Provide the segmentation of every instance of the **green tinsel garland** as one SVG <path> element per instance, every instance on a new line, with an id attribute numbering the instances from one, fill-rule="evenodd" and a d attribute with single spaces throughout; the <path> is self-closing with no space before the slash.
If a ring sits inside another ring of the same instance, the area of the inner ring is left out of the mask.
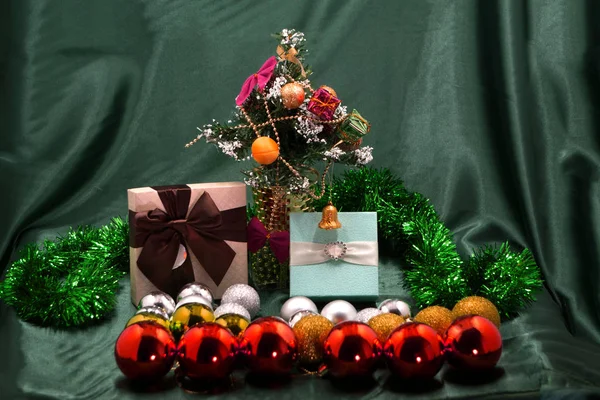
<path id="1" fill-rule="evenodd" d="M 41 247 L 36 244 L 29 244 L 21 250 L 19 259 L 12 264 L 7 271 L 4 281 L 0 282 L 0 296 L 8 305 L 13 306 L 21 319 L 44 326 L 51 326 L 60 328 L 79 327 L 99 321 L 114 309 L 116 301 L 115 294 L 118 288 L 118 282 L 128 268 L 128 224 L 120 218 L 114 218 L 108 225 L 98 228 L 88 226 L 70 230 L 65 236 L 57 238 L 55 241 L 45 240 Z"/>
<path id="2" fill-rule="evenodd" d="M 472 293 L 486 298 L 496 304 L 502 304 L 503 308 L 501 313 L 505 316 L 510 316 L 510 310 L 517 310 L 535 300 L 535 291 L 542 286 L 539 270 L 531 253 L 527 248 L 520 253 L 512 252 L 506 242 L 498 246 L 485 246 L 476 250 L 464 267 L 464 274 Z"/>
<path id="3" fill-rule="evenodd" d="M 462 262 L 450 231 L 439 218 L 430 202 L 421 194 L 407 191 L 402 181 L 393 175 L 389 169 L 362 168 L 348 171 L 341 178 L 335 177 L 331 187 L 332 199 L 339 211 L 377 211 L 380 237 L 390 240 L 402 251 L 402 256 L 407 265 L 404 281 L 418 307 L 441 305 L 451 309 L 458 300 L 470 295 L 479 295 L 487 298 L 494 303 L 503 317 L 511 317 L 534 300 L 534 292 L 542 286 L 540 272 L 529 250 L 525 249 L 520 253 L 512 252 L 506 242 L 499 247 L 486 247 L 477 250 L 468 262 Z M 312 203 L 316 210 L 324 207 L 328 199 L 324 196 L 322 200 Z"/>

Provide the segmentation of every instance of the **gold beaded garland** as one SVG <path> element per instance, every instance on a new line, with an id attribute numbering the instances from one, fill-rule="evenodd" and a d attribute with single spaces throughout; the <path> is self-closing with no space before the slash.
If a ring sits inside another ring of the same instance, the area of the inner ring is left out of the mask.
<path id="1" fill-rule="evenodd" d="M 491 301 L 479 296 L 469 296 L 459 301 L 453 308 L 452 312 L 455 319 L 462 316 L 469 315 L 477 315 L 488 319 L 498 327 L 500 327 L 501 319 L 498 311 L 495 305 Z"/>
<path id="2" fill-rule="evenodd" d="M 405 322 L 405 319 L 401 316 L 395 314 L 389 313 L 384 313 L 375 316 L 368 321 L 368 325 L 376 332 L 381 343 L 385 343 L 390 333 L 399 326 Z"/>
<path id="3" fill-rule="evenodd" d="M 316 315 L 310 315 L 303 318 L 294 325 L 293 330 L 297 340 L 299 359 L 300 363 L 306 365 L 313 365 L 319 363 L 323 359 L 324 351 L 323 345 L 334 324 L 326 318 L 318 314 Z"/>
<path id="4" fill-rule="evenodd" d="M 452 311 L 444 307 L 438 306 L 432 306 L 426 308 L 422 310 L 414 317 L 414 321 L 426 324 L 433 328 L 439 335 L 444 335 L 447 329 L 452 323 L 454 319 Z"/>

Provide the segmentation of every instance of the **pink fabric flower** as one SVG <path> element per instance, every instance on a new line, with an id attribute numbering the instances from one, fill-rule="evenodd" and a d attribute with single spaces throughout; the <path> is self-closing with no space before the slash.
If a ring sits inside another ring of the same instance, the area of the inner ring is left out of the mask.
<path id="1" fill-rule="evenodd" d="M 244 103 L 251 93 L 254 88 L 258 85 L 259 90 L 262 91 L 272 76 L 275 67 L 277 63 L 277 59 L 273 56 L 268 59 L 260 68 L 257 73 L 253 74 L 247 78 L 242 87 L 240 92 L 236 98 L 236 103 L 239 107 Z"/>

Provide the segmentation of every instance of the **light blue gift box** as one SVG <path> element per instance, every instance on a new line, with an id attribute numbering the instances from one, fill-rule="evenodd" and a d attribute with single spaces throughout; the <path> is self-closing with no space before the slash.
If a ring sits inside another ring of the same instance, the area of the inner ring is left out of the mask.
<path id="1" fill-rule="evenodd" d="M 299 242 L 310 242 L 324 244 L 340 241 L 345 243 L 356 242 L 377 242 L 377 212 L 338 212 L 338 218 L 342 225 L 341 229 L 329 230 L 324 230 L 317 227 L 323 214 L 315 212 L 313 213 L 290 213 L 290 251 L 291 255 L 290 264 L 290 296 L 304 296 L 318 300 L 340 299 L 359 300 L 372 300 L 378 298 L 378 266 L 368 265 L 360 265 L 332 259 L 319 264 L 303 265 L 294 265 L 294 250 L 300 251 Z"/>

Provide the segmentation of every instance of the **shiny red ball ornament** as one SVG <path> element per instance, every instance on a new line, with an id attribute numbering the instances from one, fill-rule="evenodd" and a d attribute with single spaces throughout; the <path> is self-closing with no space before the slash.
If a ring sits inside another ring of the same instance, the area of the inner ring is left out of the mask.
<path id="1" fill-rule="evenodd" d="M 282 320 L 275 317 L 265 317 L 256 320 L 247 327 L 240 342 L 240 352 L 244 357 L 249 369 L 253 372 L 262 375 L 284 375 L 289 374 L 293 366 L 297 356 L 297 341 L 293 331 L 288 324 Z"/>
<path id="2" fill-rule="evenodd" d="M 128 378 L 133 380 L 152 381 L 161 378 L 169 372 L 174 362 L 176 355 L 176 347 L 174 339 L 170 332 L 162 326 L 154 322 L 144 321 L 129 326 L 124 329 L 116 341 L 114 353 L 116 362 L 122 373 Z"/>
<path id="3" fill-rule="evenodd" d="M 376 367 L 376 363 L 382 352 L 382 346 L 375 331 L 366 324 L 355 321 L 346 321 L 336 325 L 331 331 L 324 343 L 324 361 L 330 374 L 336 378 L 359 377 L 368 375 L 372 373 Z"/>
<path id="4" fill-rule="evenodd" d="M 414 322 L 403 324 L 392 332 L 385 343 L 383 352 L 385 356 L 390 370 L 397 376 L 403 379 L 432 379 L 440 370 L 443 364 L 443 342 L 441 338 L 434 329 L 424 324 Z"/>
<path id="5" fill-rule="evenodd" d="M 493 368 L 500 359 L 502 351 L 502 338 L 499 330 L 493 323 L 484 317 L 471 315 L 459 318 L 453 322 L 446 332 L 445 344 L 448 363 L 457 368 L 475 370 L 480 370 Z"/>
<path id="6" fill-rule="evenodd" d="M 233 371 L 238 347 L 236 337 L 227 329 L 215 323 L 207 323 L 193 327 L 184 334 L 179 343 L 177 349 L 178 351 L 177 358 L 179 362 L 181 373 L 188 378 L 198 380 L 217 380 L 226 378 Z"/>

